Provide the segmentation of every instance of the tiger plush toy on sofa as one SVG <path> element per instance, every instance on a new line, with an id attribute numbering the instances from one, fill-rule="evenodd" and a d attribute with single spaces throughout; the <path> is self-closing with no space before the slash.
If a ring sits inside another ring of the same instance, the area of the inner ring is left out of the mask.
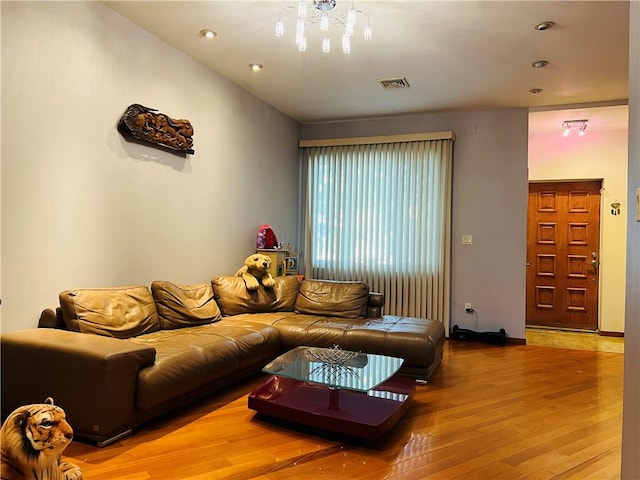
<path id="1" fill-rule="evenodd" d="M 72 440 L 73 436 L 73 430 L 67 422 L 64 410 L 53 403 L 53 399 L 47 398 L 43 404 L 35 404 L 22 406 L 13 411 L 8 417 L 0 429 L 0 448 L 1 452 L 0 475 L 0 480 L 81 480 L 83 476 L 80 468 L 69 462 L 61 461 L 61 454 Z"/>

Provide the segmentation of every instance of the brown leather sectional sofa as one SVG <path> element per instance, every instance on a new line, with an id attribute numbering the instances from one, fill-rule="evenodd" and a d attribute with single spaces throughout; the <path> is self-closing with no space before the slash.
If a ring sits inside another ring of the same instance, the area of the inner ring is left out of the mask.
<path id="1" fill-rule="evenodd" d="M 356 282 L 299 281 L 296 277 L 276 277 L 276 287 L 249 292 L 240 277 L 215 277 L 210 284 L 178 286 L 167 282 L 153 282 L 150 289 L 145 286 L 98 289 L 75 289 L 60 293 L 60 307 L 43 310 L 38 328 L 2 333 L 1 341 L 2 418 L 19 405 L 40 402 L 50 396 L 64 409 L 78 437 L 103 446 L 128 433 L 137 426 L 258 372 L 267 363 L 283 351 L 302 345 L 329 347 L 336 345 L 343 349 L 390 355 L 406 359 L 400 373 L 427 380 L 440 363 L 445 332 L 441 323 L 427 319 L 381 315 L 383 296 L 369 292 L 367 284 Z"/>

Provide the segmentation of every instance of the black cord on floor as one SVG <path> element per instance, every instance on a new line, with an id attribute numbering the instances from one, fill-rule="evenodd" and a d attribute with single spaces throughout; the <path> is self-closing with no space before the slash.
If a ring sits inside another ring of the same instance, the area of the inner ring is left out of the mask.
<path id="1" fill-rule="evenodd" d="M 473 313 L 475 317 L 475 323 L 474 330 L 478 331 L 478 314 L 476 310 L 474 309 L 467 309 L 466 308 L 465 313 L 469 314 Z"/>

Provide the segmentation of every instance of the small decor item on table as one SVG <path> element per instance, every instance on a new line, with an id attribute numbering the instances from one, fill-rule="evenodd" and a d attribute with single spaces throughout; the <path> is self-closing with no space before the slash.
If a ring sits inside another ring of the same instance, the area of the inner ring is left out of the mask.
<path id="1" fill-rule="evenodd" d="M 341 349 L 338 345 L 334 345 L 330 348 L 323 348 L 309 347 L 307 350 L 310 356 L 324 364 L 335 366 L 346 366 L 362 368 L 367 364 L 368 360 L 367 355 L 360 352 L 349 351 Z"/>
<path id="2" fill-rule="evenodd" d="M 272 276 L 268 271 L 271 265 L 271 260 L 268 256 L 256 253 L 246 257 L 244 264 L 235 274 L 235 276 L 239 276 L 243 278 L 247 289 L 251 291 L 258 289 L 260 281 L 264 287 L 271 288 L 275 287 L 275 281 Z"/>
<path id="3" fill-rule="evenodd" d="M 66 420 L 64 409 L 54 405 L 53 399 L 48 397 L 43 404 L 32 404 L 19 407 L 10 414 L 0 429 L 0 444 L 1 452 L 0 477 L 4 480 L 47 479 L 74 480 L 81 480 L 83 476 L 80 468 L 74 464 L 61 460 L 61 454 L 72 440 L 73 436 L 73 430 Z"/>
<path id="4" fill-rule="evenodd" d="M 286 256 L 285 261 L 285 273 L 288 275 L 297 275 L 298 273 L 298 258 L 295 254 L 291 255 L 290 253 Z"/>
<path id="5" fill-rule="evenodd" d="M 277 238 L 272 228 L 269 224 L 264 224 L 260 226 L 259 231 L 257 235 L 256 248 L 259 249 L 270 249 L 277 248 L 278 244 Z"/>
<path id="6" fill-rule="evenodd" d="M 187 119 L 174 119 L 163 113 L 154 113 L 158 110 L 138 104 L 133 104 L 128 107 L 118 123 L 118 130 L 124 136 L 179 152 L 193 154 L 193 127 Z"/>
<path id="7" fill-rule="evenodd" d="M 285 273 L 288 275 L 298 275 L 298 255 L 292 248 L 290 244 L 287 244 L 286 248 L 285 267 Z"/>
<path id="8" fill-rule="evenodd" d="M 311 347 L 308 349 L 308 353 L 323 363 L 343 365 L 349 360 L 357 356 L 358 352 L 342 350 L 338 345 L 333 345 L 333 348 L 317 348 Z"/>
<path id="9" fill-rule="evenodd" d="M 318 375 L 330 383 L 337 383 L 344 378 L 359 378 L 360 376 L 358 369 L 366 366 L 368 362 L 368 356 L 360 352 L 342 350 L 339 346 L 334 344 L 331 348 L 321 348 L 309 347 L 307 352 L 313 361 L 320 361 L 319 365 L 313 368 L 310 372 L 311 375 Z"/>

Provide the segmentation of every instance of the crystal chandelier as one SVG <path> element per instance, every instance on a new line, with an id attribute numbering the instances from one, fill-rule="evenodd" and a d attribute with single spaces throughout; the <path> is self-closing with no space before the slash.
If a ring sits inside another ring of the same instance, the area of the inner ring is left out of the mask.
<path id="1" fill-rule="evenodd" d="M 285 29 L 283 17 L 289 9 L 297 9 L 295 37 L 297 47 L 299 51 L 304 52 L 307 48 L 307 39 L 305 33 L 311 25 L 318 25 L 323 35 L 322 44 L 322 52 L 327 53 L 331 52 L 331 41 L 329 35 L 330 27 L 341 29 L 342 35 L 342 50 L 344 54 L 349 54 L 351 50 L 351 40 L 354 35 L 358 16 L 364 17 L 366 24 L 363 30 L 364 40 L 372 40 L 372 29 L 368 15 L 361 10 L 356 10 L 354 0 L 346 11 L 337 6 L 337 0 L 299 0 L 296 7 L 292 5 L 283 7 L 276 22 L 275 31 L 276 37 L 284 37 Z"/>

